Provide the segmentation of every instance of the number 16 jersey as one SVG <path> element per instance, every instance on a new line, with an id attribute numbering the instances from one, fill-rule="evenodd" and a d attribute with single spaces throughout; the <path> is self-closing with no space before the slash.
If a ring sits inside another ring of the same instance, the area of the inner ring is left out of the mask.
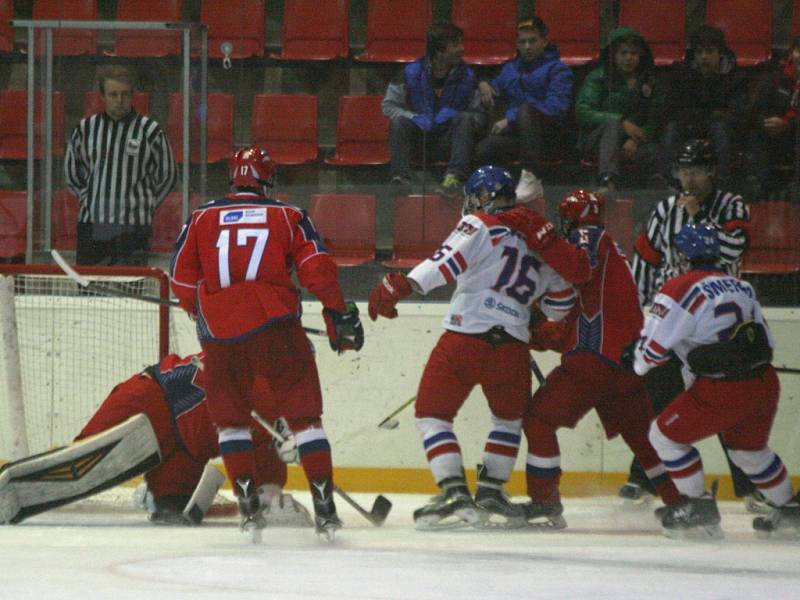
<path id="1" fill-rule="evenodd" d="M 529 339 L 530 308 L 533 302 L 541 298 L 540 305 L 543 312 L 551 319 L 558 320 L 564 317 L 574 305 L 576 297 L 575 290 L 535 253 L 531 253 L 523 239 L 493 215 L 481 213 L 464 216 L 437 252 L 414 268 L 407 276 L 417 284 L 418 291 L 424 294 L 445 284 L 456 282 L 456 288 L 443 323 L 445 329 L 466 334 L 483 333 L 496 326 L 502 326 L 508 334 L 526 343 Z"/>

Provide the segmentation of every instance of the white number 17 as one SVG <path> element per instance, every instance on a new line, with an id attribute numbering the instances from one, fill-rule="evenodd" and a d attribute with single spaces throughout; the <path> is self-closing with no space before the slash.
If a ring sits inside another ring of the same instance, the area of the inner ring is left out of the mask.
<path id="1" fill-rule="evenodd" d="M 236 246 L 246 246 L 250 238 L 256 238 L 244 280 L 253 281 L 256 277 L 269 235 L 269 229 L 254 229 L 244 228 L 237 230 L 236 241 Z M 229 250 L 231 229 L 222 229 L 216 244 L 218 251 L 218 264 L 220 287 L 225 288 L 230 286 Z"/>

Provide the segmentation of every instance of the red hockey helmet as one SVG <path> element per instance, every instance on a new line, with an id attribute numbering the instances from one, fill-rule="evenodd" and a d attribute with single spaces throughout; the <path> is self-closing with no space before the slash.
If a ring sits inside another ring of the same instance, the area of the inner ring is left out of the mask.
<path id="1" fill-rule="evenodd" d="M 558 210 L 560 219 L 561 234 L 566 237 L 573 228 L 583 225 L 603 226 L 604 214 L 604 199 L 597 193 L 580 189 L 570 193 L 560 202 Z"/>
<path id="2" fill-rule="evenodd" d="M 276 167 L 267 150 L 257 144 L 239 150 L 233 155 L 229 162 L 230 181 L 231 185 L 237 188 L 259 188 L 265 185 L 271 187 Z"/>

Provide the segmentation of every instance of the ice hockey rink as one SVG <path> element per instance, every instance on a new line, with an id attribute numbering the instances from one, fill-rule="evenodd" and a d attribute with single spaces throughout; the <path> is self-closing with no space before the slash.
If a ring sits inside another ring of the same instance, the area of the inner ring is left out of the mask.
<path id="1" fill-rule="evenodd" d="M 393 494 L 393 509 L 384 526 L 376 528 L 342 502 L 338 506 L 345 525 L 332 545 L 319 540 L 310 528 L 268 528 L 257 546 L 239 532 L 236 518 L 214 519 L 197 528 L 152 526 L 143 513 L 124 506 L 101 509 L 86 503 L 46 513 L 20 524 L 0 528 L 0 563 L 2 567 L 2 598 L 73 599 L 254 598 L 274 600 L 331 600 L 528 599 L 534 598 L 599 599 L 682 598 L 701 599 L 754 598 L 787 599 L 800 597 L 800 541 L 756 539 L 750 527 L 751 517 L 740 503 L 720 502 L 726 539 L 711 543 L 674 541 L 664 538 L 651 511 L 623 509 L 616 497 L 565 499 L 568 528 L 560 532 L 455 530 L 444 532 L 418 532 L 412 527 L 411 512 L 426 500 L 426 496 Z M 360 502 L 369 508 L 375 495 L 352 494 Z M 292 493 L 308 505 L 304 492 Z"/>

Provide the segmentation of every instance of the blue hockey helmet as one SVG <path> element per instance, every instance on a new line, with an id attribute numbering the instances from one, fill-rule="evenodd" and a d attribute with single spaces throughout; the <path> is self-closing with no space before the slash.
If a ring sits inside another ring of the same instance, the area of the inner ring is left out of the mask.
<path id="1" fill-rule="evenodd" d="M 467 180 L 464 186 L 464 203 L 461 214 L 466 215 L 479 210 L 490 214 L 496 211 L 495 198 L 500 197 L 515 199 L 515 183 L 513 177 L 506 169 L 491 165 L 479 166 Z"/>
<path id="2" fill-rule="evenodd" d="M 705 223 L 686 223 L 676 235 L 674 241 L 676 249 L 692 263 L 714 263 L 720 256 L 720 244 L 717 230 Z"/>

